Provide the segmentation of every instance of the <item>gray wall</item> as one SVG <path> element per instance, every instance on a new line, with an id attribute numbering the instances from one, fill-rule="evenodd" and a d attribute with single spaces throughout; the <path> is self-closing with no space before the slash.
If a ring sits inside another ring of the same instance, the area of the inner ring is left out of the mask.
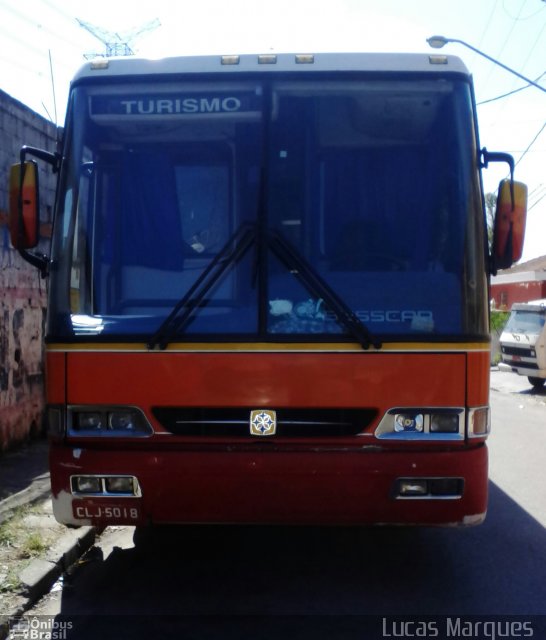
<path id="1" fill-rule="evenodd" d="M 0 90 L 0 451 L 28 438 L 40 431 L 44 406 L 44 358 L 43 335 L 46 300 L 46 280 L 42 279 L 38 271 L 23 260 L 10 244 L 7 223 L 9 176 L 10 165 L 19 161 L 20 148 L 24 144 L 54 152 L 55 148 L 56 126 L 4 92 Z M 54 198 L 56 177 L 46 163 L 38 161 L 41 194 L 40 213 L 41 249 L 47 253 L 51 227 L 51 217 Z"/>

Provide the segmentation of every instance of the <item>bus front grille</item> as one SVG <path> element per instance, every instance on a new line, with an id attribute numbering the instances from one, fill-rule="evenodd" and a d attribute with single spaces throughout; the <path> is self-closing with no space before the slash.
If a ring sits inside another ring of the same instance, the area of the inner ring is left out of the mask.
<path id="1" fill-rule="evenodd" d="M 331 408 L 324 409 L 294 408 L 275 409 L 276 423 L 273 437 L 286 438 L 338 438 L 355 436 L 364 431 L 377 416 L 377 410 L 370 408 L 359 409 Z M 165 430 L 177 436 L 212 438 L 251 438 L 251 408 L 216 408 L 154 407 L 151 412 Z"/>

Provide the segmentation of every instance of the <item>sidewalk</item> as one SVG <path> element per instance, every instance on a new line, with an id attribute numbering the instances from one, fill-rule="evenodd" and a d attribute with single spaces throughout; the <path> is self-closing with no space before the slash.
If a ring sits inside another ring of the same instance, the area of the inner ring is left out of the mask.
<path id="1" fill-rule="evenodd" d="M 0 453 L 0 525 L 18 508 L 48 497 L 50 493 L 50 485 L 48 465 L 48 445 L 46 439 L 37 439 L 12 452 Z"/>
<path id="2" fill-rule="evenodd" d="M 14 451 L 0 454 L 0 640 L 6 637 L 8 618 L 19 616 L 32 607 L 35 602 L 46 593 L 59 577 L 94 544 L 97 531 L 92 527 L 83 527 L 76 529 L 69 529 L 54 520 L 50 495 L 50 479 L 48 467 L 48 442 L 44 439 L 37 439 Z"/>

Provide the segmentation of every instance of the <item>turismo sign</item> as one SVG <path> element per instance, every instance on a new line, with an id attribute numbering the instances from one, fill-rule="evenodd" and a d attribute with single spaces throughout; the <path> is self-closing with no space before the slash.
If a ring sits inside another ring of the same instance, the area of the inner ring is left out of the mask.
<path id="1" fill-rule="evenodd" d="M 232 93 L 228 94 L 208 93 L 185 93 L 181 94 L 133 95 L 100 95 L 92 96 L 90 105 L 91 115 L 96 116 L 116 115 L 123 116 L 154 116 L 218 114 L 230 114 L 255 112 L 260 110 L 260 97 L 253 93 Z"/>

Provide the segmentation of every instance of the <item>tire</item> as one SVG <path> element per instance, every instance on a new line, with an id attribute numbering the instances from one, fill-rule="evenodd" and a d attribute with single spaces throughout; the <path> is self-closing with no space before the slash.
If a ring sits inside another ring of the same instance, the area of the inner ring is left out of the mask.
<path id="1" fill-rule="evenodd" d="M 529 383 L 537 390 L 542 388 L 546 382 L 546 379 L 537 377 L 529 376 L 528 379 Z"/>

